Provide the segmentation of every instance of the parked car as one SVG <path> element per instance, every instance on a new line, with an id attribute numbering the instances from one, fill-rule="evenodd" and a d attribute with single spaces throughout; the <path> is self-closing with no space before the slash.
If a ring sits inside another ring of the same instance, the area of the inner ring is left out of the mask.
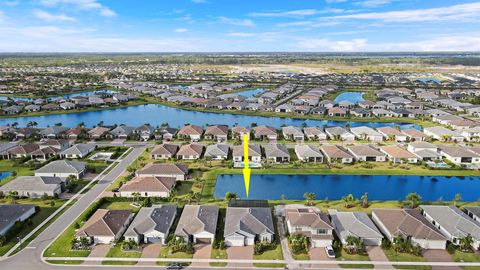
<path id="1" fill-rule="evenodd" d="M 181 264 L 177 263 L 173 263 L 169 264 L 166 268 L 167 269 L 182 269 L 185 267 Z"/>
<path id="2" fill-rule="evenodd" d="M 336 257 L 335 254 L 333 247 L 329 245 L 330 246 L 326 246 L 325 249 L 326 254 L 328 258 L 334 258 Z"/>

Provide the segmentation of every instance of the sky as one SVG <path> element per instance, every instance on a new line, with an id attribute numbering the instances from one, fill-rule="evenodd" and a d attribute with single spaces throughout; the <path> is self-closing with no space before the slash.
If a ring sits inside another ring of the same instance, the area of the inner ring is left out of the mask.
<path id="1" fill-rule="evenodd" d="M 0 0 L 0 52 L 362 52 L 417 51 L 480 51 L 480 2 L 452 0 L 253 0 L 188 0 Z"/>

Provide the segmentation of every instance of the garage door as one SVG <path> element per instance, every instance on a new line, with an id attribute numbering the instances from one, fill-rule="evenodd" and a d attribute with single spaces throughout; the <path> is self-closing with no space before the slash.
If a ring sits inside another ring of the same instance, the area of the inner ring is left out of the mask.
<path id="1" fill-rule="evenodd" d="M 147 242 L 150 243 L 160 243 L 162 242 L 162 238 L 160 237 L 147 237 Z"/>
<path id="2" fill-rule="evenodd" d="M 201 244 L 211 244 L 211 238 L 196 238 L 196 243 Z"/>

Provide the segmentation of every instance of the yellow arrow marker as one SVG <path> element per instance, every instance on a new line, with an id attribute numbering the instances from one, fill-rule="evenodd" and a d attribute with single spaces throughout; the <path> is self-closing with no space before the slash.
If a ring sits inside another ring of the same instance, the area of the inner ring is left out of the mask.
<path id="1" fill-rule="evenodd" d="M 246 195 L 247 199 L 249 195 L 249 190 L 250 178 L 251 170 L 249 167 L 249 163 L 248 144 L 249 136 L 246 134 L 245 133 L 243 138 L 244 150 L 244 167 L 243 171 L 244 181 L 246 191 Z"/>

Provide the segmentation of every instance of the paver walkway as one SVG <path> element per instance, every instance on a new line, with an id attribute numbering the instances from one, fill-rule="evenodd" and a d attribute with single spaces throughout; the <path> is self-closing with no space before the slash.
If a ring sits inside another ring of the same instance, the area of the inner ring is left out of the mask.
<path id="1" fill-rule="evenodd" d="M 229 247 L 226 249 L 228 256 L 229 259 L 236 259 L 253 260 L 253 246 L 246 246 L 242 247 Z M 253 267 L 253 263 L 228 263 L 227 266 L 230 267 Z"/>
<path id="2" fill-rule="evenodd" d="M 142 250 L 141 258 L 157 258 L 160 252 L 162 245 L 160 244 L 148 244 L 144 246 Z M 137 265 L 156 265 L 156 263 L 154 262 L 138 262 Z"/>
<path id="3" fill-rule="evenodd" d="M 210 259 L 211 249 L 212 251 L 212 246 L 208 244 L 198 244 L 194 246 L 195 250 L 195 251 L 193 255 L 193 259 Z M 198 262 L 194 262 L 190 265 L 193 267 L 208 267 L 209 265 L 209 263 Z"/>
<path id="4" fill-rule="evenodd" d="M 366 246 L 366 250 L 369 257 L 371 261 L 389 261 L 387 257 L 380 246 Z M 380 269 L 393 269 L 395 268 L 391 265 L 383 265 L 381 266 L 376 266 L 373 268 Z"/>
<path id="5" fill-rule="evenodd" d="M 106 257 L 106 256 L 108 252 L 111 247 L 110 245 L 102 244 L 98 245 L 95 245 L 91 251 L 89 255 L 89 257 Z M 86 264 L 93 265 L 101 265 L 101 263 L 100 261 L 96 261 L 94 262 L 85 262 Z"/>
<path id="6" fill-rule="evenodd" d="M 309 251 L 310 260 L 325 260 L 336 261 L 334 260 L 336 259 L 327 257 L 325 250 L 323 247 L 319 247 L 315 248 L 311 248 Z M 316 268 L 325 268 L 329 269 L 336 268 L 341 268 L 337 265 L 333 264 L 324 264 L 326 265 L 318 264 L 312 264 L 311 267 Z"/>
<path id="7" fill-rule="evenodd" d="M 429 249 L 431 250 L 425 250 L 423 254 L 424 257 L 427 261 L 432 262 L 452 262 L 453 260 L 450 254 L 445 250 L 435 250 Z M 460 267 L 452 266 L 447 266 L 449 267 L 443 266 L 434 266 L 433 265 L 432 270 L 458 270 L 462 269 Z"/>

